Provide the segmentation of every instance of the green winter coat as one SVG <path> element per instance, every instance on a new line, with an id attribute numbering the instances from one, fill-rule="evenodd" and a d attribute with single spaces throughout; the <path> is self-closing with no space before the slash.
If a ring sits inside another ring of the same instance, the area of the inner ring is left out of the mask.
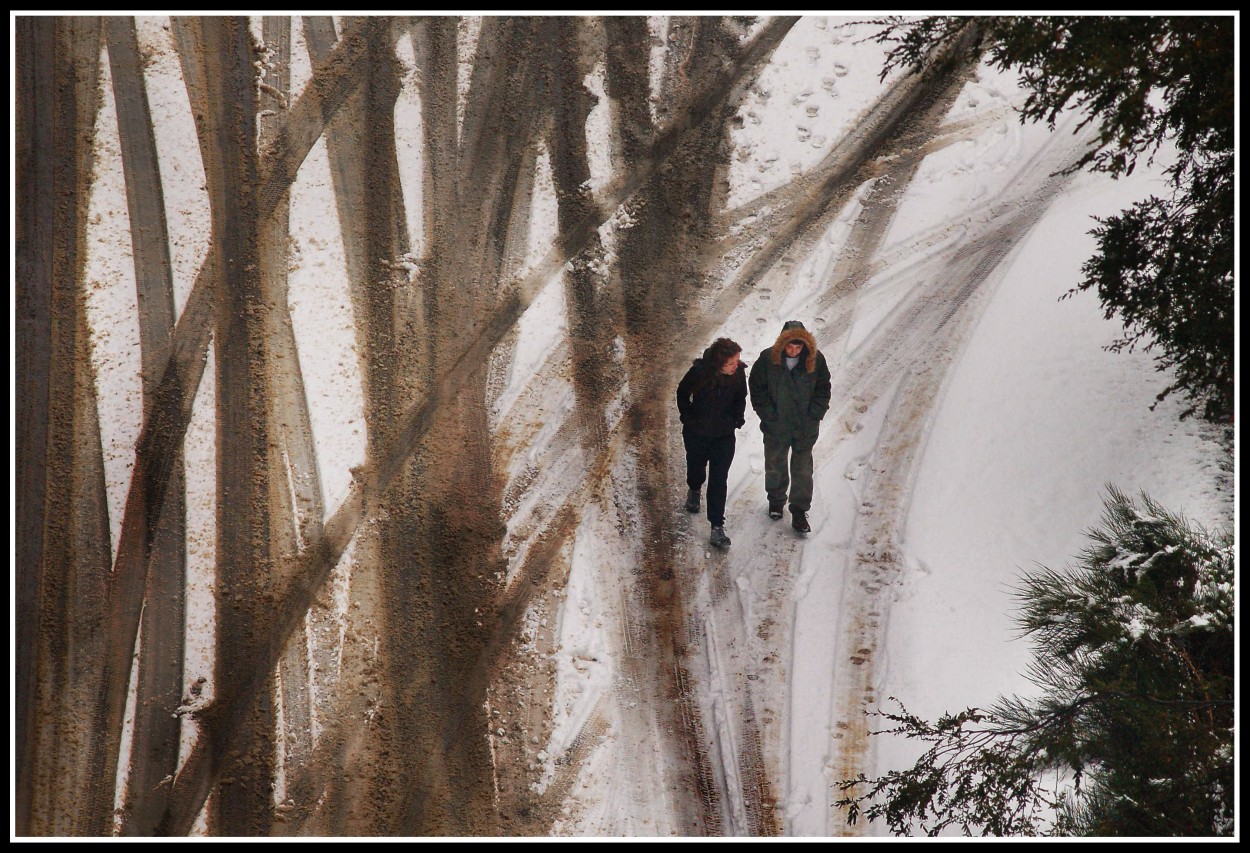
<path id="1" fill-rule="evenodd" d="M 818 351 L 814 338 L 798 321 L 788 321 L 771 348 L 762 352 L 749 373 L 750 403 L 760 418 L 762 431 L 774 439 L 791 444 L 799 451 L 811 448 L 817 440 L 820 421 L 828 410 L 831 398 L 831 375 L 823 355 Z M 784 347 L 795 341 L 803 343 L 798 364 L 792 371 L 784 363 Z"/>

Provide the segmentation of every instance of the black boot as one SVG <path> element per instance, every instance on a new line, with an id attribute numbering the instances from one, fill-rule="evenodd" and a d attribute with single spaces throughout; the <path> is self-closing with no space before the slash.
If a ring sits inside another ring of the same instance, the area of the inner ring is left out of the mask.
<path id="1" fill-rule="evenodd" d="M 692 513 L 698 513 L 700 510 L 700 490 L 696 489 L 688 489 L 688 494 L 684 505 L 686 510 Z"/>
<path id="2" fill-rule="evenodd" d="M 806 516 L 806 512 L 802 510 L 792 510 L 792 527 L 797 531 L 805 534 L 810 532 L 811 528 Z"/>
<path id="3" fill-rule="evenodd" d="M 722 549 L 726 549 L 730 546 L 731 542 L 730 538 L 725 534 L 723 526 L 713 526 L 711 529 L 710 540 L 710 544 L 715 547 Z"/>
<path id="4" fill-rule="evenodd" d="M 768 508 L 768 514 L 770 519 L 776 520 L 783 517 L 784 500 L 771 500 L 770 498 Z"/>

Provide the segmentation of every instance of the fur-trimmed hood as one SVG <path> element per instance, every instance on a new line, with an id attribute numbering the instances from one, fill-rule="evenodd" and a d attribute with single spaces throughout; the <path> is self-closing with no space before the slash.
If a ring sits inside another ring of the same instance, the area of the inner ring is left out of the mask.
<path id="1" fill-rule="evenodd" d="M 771 348 L 770 353 L 771 362 L 775 365 L 781 365 L 784 354 L 784 347 L 790 343 L 801 342 L 805 347 L 806 357 L 804 365 L 807 372 L 811 373 L 815 370 L 818 351 L 814 337 L 804 327 L 796 325 L 790 328 L 784 328 Z"/>

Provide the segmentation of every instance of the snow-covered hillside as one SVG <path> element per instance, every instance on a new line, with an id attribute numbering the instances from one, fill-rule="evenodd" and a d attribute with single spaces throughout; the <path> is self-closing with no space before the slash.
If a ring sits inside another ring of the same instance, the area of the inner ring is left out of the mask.
<path id="1" fill-rule="evenodd" d="M 106 776 L 72 756 L 43 764 L 32 788 L 43 834 L 76 834 L 78 799 L 52 773 L 68 761 L 121 833 L 221 832 L 242 826 L 277 835 L 882 836 L 883 826 L 845 823 L 836 782 L 909 764 L 915 745 L 869 734 L 890 696 L 929 717 L 1027 690 L 1028 646 L 1014 638 L 1012 584 L 1023 568 L 1067 562 L 1100 516 L 1105 485 L 1149 496 L 1213 528 L 1232 523 L 1234 488 L 1223 436 L 1153 398 L 1166 383 L 1145 352 L 1106 352 L 1120 330 L 1088 292 L 1064 299 L 1093 250 L 1092 223 L 1163 187 L 1162 156 L 1124 181 L 1067 169 L 1090 141 L 1068 114 L 1053 129 L 1019 123 L 1014 77 L 969 62 L 940 73 L 880 75 L 884 53 L 862 21 L 810 16 L 716 25 L 694 18 L 465 20 L 253 17 L 244 36 L 185 18 L 146 17 L 99 35 L 98 111 L 82 138 L 94 170 L 79 182 L 83 350 L 48 404 L 80 449 L 66 467 L 102 498 L 73 529 L 109 531 L 104 615 L 69 613 L 64 626 L 102 623 L 113 640 L 98 714 L 61 722 L 36 690 L 31 719 L 51 719 L 30 749 L 59 749 L 57 733 L 103 730 L 129 696 Z M 709 548 L 707 520 L 684 510 L 684 465 L 674 389 L 692 360 L 718 335 L 734 338 L 751 364 L 792 318 L 812 331 L 833 375 L 833 403 L 820 428 L 810 535 L 767 517 L 760 422 L 749 406 L 729 477 L 728 552 Z M 140 247 L 151 234 L 151 204 L 137 203 L 139 128 L 152 130 L 151 180 L 161 188 L 174 327 L 154 368 Z M 186 471 L 180 595 L 155 593 L 147 477 L 175 456 Z M 144 629 L 169 606 L 182 652 L 170 708 L 148 695 Z M 257 107 L 259 155 L 239 158 L 261 190 L 234 179 L 232 92 Z M 143 710 L 176 723 L 177 745 L 155 759 Z M 79 417 L 57 415 L 58 390 L 99 416 L 95 451 Z M 261 82 L 229 89 L 248 36 Z M 251 226 L 254 267 L 222 255 Z M 232 576 L 244 554 L 261 578 Z M 151 119 L 135 118 L 140 89 Z"/>

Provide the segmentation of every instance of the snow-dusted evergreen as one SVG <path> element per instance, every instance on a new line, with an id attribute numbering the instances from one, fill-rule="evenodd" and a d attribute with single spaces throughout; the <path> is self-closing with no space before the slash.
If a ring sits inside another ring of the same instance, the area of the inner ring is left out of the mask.
<path id="1" fill-rule="evenodd" d="M 846 804 L 871 819 L 885 818 L 893 832 L 903 834 L 918 828 L 932 835 L 952 826 L 971 834 L 1018 835 L 1175 836 L 1232 835 L 1233 828 L 1234 559 L 1231 532 L 1212 533 L 1142 495 L 1140 505 L 1112 486 L 1108 488 L 1102 525 L 1089 531 L 1090 542 L 1073 565 L 1060 569 L 1040 567 L 1025 576 L 1018 591 L 1020 629 L 1030 638 L 1035 656 L 1027 676 L 1041 690 L 1038 696 L 1004 698 L 986 711 L 974 708 L 930 722 L 906 711 L 883 715 L 897 725 L 888 731 L 932 744 L 914 767 L 848 786 L 856 796 Z"/>

